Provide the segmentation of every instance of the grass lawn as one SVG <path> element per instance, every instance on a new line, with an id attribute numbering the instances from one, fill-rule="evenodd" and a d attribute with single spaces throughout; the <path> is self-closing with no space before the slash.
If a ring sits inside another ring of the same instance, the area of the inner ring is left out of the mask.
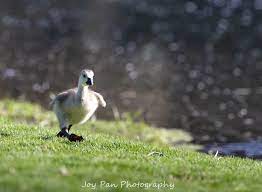
<path id="1" fill-rule="evenodd" d="M 0 191 L 23 191 L 27 192 L 44 191 L 122 191 L 191 191 L 195 192 L 200 191 L 253 191 L 260 191 L 262 187 L 262 162 L 246 159 L 223 157 L 219 158 L 195 152 L 188 147 L 175 145 L 191 140 L 190 135 L 178 130 L 168 130 L 152 128 L 142 123 L 134 123 L 130 118 L 120 121 L 110 122 L 102 121 L 90 122 L 85 125 L 71 128 L 75 133 L 85 136 L 84 142 L 78 143 L 72 143 L 64 139 L 55 137 L 58 130 L 54 115 L 37 106 L 28 103 L 5 100 L 1 100 L 0 105 Z M 95 190 L 86 185 L 94 185 Z M 170 186 L 159 186 L 164 183 Z"/>

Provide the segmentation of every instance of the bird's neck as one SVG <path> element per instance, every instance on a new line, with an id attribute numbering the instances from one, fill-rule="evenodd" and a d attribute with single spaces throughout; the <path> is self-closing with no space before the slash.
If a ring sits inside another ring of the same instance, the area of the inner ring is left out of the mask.
<path id="1" fill-rule="evenodd" d="M 77 91 L 77 96 L 80 98 L 82 98 L 84 94 L 85 90 L 89 89 L 88 88 L 88 86 L 83 86 L 79 81 Z"/>

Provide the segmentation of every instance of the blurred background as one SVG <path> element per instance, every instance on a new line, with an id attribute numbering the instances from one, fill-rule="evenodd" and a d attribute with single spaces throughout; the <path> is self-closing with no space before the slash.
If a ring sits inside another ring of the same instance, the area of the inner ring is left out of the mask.
<path id="1" fill-rule="evenodd" d="M 261 139 L 262 134 L 262 101 L 262 0 L 197 0 L 193 1 L 181 0 L 65 0 L 0 0 L 0 97 L 22 99 L 39 103 L 46 107 L 50 101 L 50 94 L 55 94 L 62 90 L 76 86 L 79 73 L 83 68 L 92 68 L 95 72 L 95 90 L 103 94 L 109 105 L 108 109 L 99 111 L 98 118 L 113 119 L 125 112 L 134 113 L 137 118 L 158 127 L 175 128 L 186 130 L 193 135 L 195 143 L 220 143 L 253 140 Z"/>

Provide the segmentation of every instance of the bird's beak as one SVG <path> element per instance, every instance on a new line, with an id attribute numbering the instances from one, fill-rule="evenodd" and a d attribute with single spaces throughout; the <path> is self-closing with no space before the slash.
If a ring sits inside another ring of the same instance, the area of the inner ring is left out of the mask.
<path id="1" fill-rule="evenodd" d="M 92 78 L 88 78 L 86 83 L 87 85 L 91 85 L 91 87 L 94 83 L 93 79 Z"/>

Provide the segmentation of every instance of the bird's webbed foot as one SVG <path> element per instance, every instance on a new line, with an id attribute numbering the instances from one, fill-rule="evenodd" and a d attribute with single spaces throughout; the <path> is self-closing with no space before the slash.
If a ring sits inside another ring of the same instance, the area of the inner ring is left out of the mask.
<path id="1" fill-rule="evenodd" d="M 84 140 L 82 136 L 78 136 L 78 135 L 71 133 L 73 134 L 69 134 L 69 131 L 72 126 L 73 125 L 69 125 L 69 127 L 67 128 L 62 128 L 61 130 L 57 135 L 57 137 L 65 137 L 69 139 L 69 141 L 74 142 L 78 142 L 76 141 L 80 142 Z"/>
<path id="2" fill-rule="evenodd" d="M 80 142 L 84 140 L 82 136 L 78 136 L 78 135 L 72 133 L 72 134 L 69 135 L 68 139 L 72 142 L 78 142 L 76 141 Z"/>
<path id="3" fill-rule="evenodd" d="M 71 124 L 67 127 L 69 128 L 66 127 L 61 129 L 61 130 L 57 135 L 57 137 L 69 137 L 69 132 L 72 126 Z"/>
<path id="4" fill-rule="evenodd" d="M 69 135 L 69 134 L 66 130 L 62 129 L 58 134 L 57 132 L 57 137 L 68 137 Z"/>

